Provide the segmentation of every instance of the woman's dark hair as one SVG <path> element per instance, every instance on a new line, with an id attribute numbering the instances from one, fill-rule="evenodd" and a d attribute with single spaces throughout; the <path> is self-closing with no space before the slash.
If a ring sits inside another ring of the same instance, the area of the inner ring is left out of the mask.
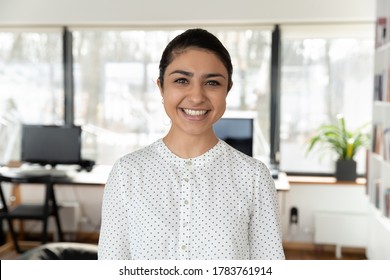
<path id="1" fill-rule="evenodd" d="M 177 36 L 168 44 L 163 52 L 160 62 L 159 67 L 159 79 L 162 86 L 164 82 L 164 74 L 168 65 L 172 62 L 176 55 L 182 52 L 188 48 L 196 48 L 203 49 L 209 51 L 213 53 L 219 58 L 226 68 L 228 72 L 228 92 L 232 85 L 232 79 L 233 67 L 231 61 L 230 54 L 216 36 L 205 30 L 198 28 L 194 29 L 189 29 Z"/>

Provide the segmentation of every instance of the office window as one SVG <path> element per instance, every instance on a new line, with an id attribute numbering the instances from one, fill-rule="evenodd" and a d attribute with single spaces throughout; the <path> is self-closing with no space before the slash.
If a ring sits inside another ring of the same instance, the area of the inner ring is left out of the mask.
<path id="1" fill-rule="evenodd" d="M 170 124 L 161 104 L 161 97 L 156 84 L 158 76 L 158 65 L 163 50 L 168 42 L 184 30 L 90 30 L 72 29 L 73 45 L 75 88 L 75 124 L 83 126 L 83 157 L 95 159 L 98 164 L 112 164 L 119 157 L 149 144 L 166 134 Z M 265 30 L 251 29 L 208 29 L 220 38 L 231 54 L 234 66 L 233 87 L 227 98 L 228 115 L 255 116 L 255 156 L 269 158 L 269 102 L 270 28 Z"/>
<path id="2" fill-rule="evenodd" d="M 16 29 L 11 30 L 0 30 L 0 144 L 0 164 L 6 164 L 10 160 L 17 160 L 20 156 L 19 144 L 20 132 L 19 128 L 20 123 L 41 124 L 63 124 L 63 113 L 64 109 L 63 94 L 62 47 L 61 30 L 48 30 L 28 31 Z"/>
<path id="3" fill-rule="evenodd" d="M 371 121 L 371 116 L 373 84 L 373 56 L 374 44 L 372 30 L 374 30 L 373 25 L 342 26 L 313 26 L 309 28 L 287 27 L 282 28 L 282 70 L 281 93 L 280 162 L 280 167 L 283 171 L 298 173 L 320 173 L 329 174 L 334 172 L 334 159 L 327 153 L 316 152 L 306 155 L 307 141 L 320 124 L 334 122 L 338 113 L 344 114 L 348 126 L 353 129 Z M 358 172 L 362 175 L 365 171 L 365 152 L 361 151 L 357 157 L 358 165 Z"/>

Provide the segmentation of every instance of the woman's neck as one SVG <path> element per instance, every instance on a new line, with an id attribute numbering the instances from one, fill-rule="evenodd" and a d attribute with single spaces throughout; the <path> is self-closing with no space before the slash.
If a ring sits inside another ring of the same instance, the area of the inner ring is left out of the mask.
<path id="1" fill-rule="evenodd" d="M 169 149 L 172 152 L 176 155 L 181 158 L 193 158 L 202 155 L 213 147 L 218 143 L 218 139 L 213 131 L 203 135 L 191 135 L 175 133 L 174 131 L 170 130 L 167 135 L 163 139 L 164 143 Z"/>

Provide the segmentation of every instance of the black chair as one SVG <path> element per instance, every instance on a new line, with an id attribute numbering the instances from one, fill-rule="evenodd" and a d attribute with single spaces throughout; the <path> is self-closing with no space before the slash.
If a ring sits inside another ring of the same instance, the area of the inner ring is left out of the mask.
<path id="1" fill-rule="evenodd" d="M 8 225 L 15 249 L 19 253 L 23 253 L 18 243 L 18 237 L 13 226 L 13 220 L 38 220 L 42 221 L 42 244 L 47 243 L 48 239 L 48 218 L 54 215 L 60 242 L 64 240 L 59 217 L 58 208 L 54 192 L 53 184 L 51 181 L 51 177 L 47 175 L 41 176 L 15 175 L 8 175 L 0 174 L 0 192 L 2 207 L 0 214 L 0 219 L 5 219 L 8 221 Z M 20 204 L 14 207 L 8 207 L 2 187 L 4 182 L 15 184 L 45 184 L 45 195 L 43 203 L 39 205 L 35 204 Z"/>
<path id="2" fill-rule="evenodd" d="M 63 242 L 59 243 L 55 242 L 56 243 L 49 243 L 32 249 L 27 251 L 18 257 L 19 260 L 98 260 L 98 246 L 94 244 L 79 243 L 71 242 Z"/>

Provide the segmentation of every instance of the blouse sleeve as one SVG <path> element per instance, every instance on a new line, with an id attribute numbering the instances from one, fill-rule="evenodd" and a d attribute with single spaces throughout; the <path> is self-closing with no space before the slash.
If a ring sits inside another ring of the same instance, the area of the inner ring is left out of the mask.
<path id="1" fill-rule="evenodd" d="M 125 175 L 121 166 L 120 160 L 116 162 L 111 171 L 104 190 L 102 208 L 102 218 L 98 248 L 98 259 L 120 260 L 131 259 L 129 237 L 128 239 L 129 229 L 128 210 L 125 187 L 126 189 Z"/>
<path id="2" fill-rule="evenodd" d="M 249 227 L 250 259 L 264 259 L 268 260 L 285 259 L 282 242 L 280 223 L 280 216 L 278 199 L 274 182 L 272 177 L 267 167 L 261 163 L 260 172 L 254 194 L 253 209 Z"/>

